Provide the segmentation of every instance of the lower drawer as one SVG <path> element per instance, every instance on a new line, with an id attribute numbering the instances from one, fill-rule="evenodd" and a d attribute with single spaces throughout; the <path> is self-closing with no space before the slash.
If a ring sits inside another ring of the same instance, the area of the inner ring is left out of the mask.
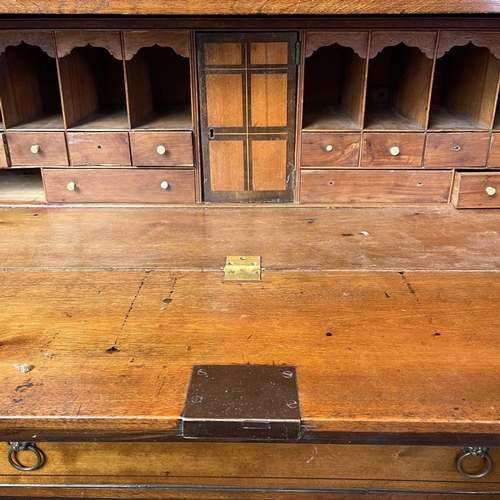
<path id="1" fill-rule="evenodd" d="M 463 172 L 457 172 L 452 195 L 452 203 L 458 208 L 500 208 L 500 172 L 477 173 Z"/>
<path id="2" fill-rule="evenodd" d="M 43 174 L 47 201 L 54 203 L 88 203 L 191 203 L 195 201 L 194 170 L 154 169 L 100 169 L 44 169 Z"/>
<path id="3" fill-rule="evenodd" d="M 302 170 L 301 175 L 301 202 L 312 203 L 447 203 L 452 179 L 452 171 L 393 170 Z"/>
<path id="4" fill-rule="evenodd" d="M 495 468 L 486 478 L 473 480 L 462 476 L 457 470 L 456 464 L 461 452 L 459 448 L 443 447 L 303 444 L 279 444 L 183 443 L 90 443 L 38 443 L 46 458 L 45 465 L 35 472 L 19 472 L 8 463 L 6 455 L 8 448 L 5 443 L 0 449 L 4 458 L 0 460 L 0 495 L 4 484 L 38 484 L 42 495 L 43 488 L 56 484 L 101 485 L 129 485 L 137 488 L 141 485 L 170 486 L 208 486 L 214 489 L 228 487 L 268 490 L 283 488 L 314 489 L 357 488 L 394 490 L 475 491 L 499 491 L 500 467 Z M 478 458 L 465 458 L 463 468 L 470 473 L 478 473 L 485 469 L 485 460 Z M 26 465 L 31 465 L 29 452 L 20 452 L 18 458 Z M 489 452 L 494 465 L 500 458 L 500 454 L 495 449 Z"/>

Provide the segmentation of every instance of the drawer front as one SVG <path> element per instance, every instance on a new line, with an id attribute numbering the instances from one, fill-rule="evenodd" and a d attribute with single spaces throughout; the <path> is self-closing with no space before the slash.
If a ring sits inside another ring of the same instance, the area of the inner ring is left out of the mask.
<path id="1" fill-rule="evenodd" d="M 195 201 L 194 170 L 187 170 L 183 171 L 164 169 L 44 169 L 44 183 L 48 202 L 95 203 L 191 203 Z"/>
<path id="2" fill-rule="evenodd" d="M 302 159 L 301 164 L 304 166 L 357 167 L 359 162 L 360 134 L 342 134 L 302 132 Z"/>
<path id="3" fill-rule="evenodd" d="M 492 135 L 492 139 L 490 152 L 488 164 L 489 167 L 498 168 L 500 167 L 500 134 L 494 133 Z"/>
<path id="4" fill-rule="evenodd" d="M 8 163 L 6 154 L 5 145 L 5 139 L 4 134 L 0 134 L 0 168 L 6 168 L 8 167 Z"/>
<path id="5" fill-rule="evenodd" d="M 87 166 L 110 165 L 127 166 L 131 165 L 129 138 L 128 133 L 124 133 L 120 132 L 116 133 L 82 133 L 68 132 L 67 136 L 69 157 L 71 165 L 76 166 Z"/>
<path id="6" fill-rule="evenodd" d="M 138 166 L 193 166 L 193 149 L 191 132 L 137 132 L 130 134 L 132 157 L 132 164 Z"/>
<path id="7" fill-rule="evenodd" d="M 63 484 L 77 483 L 126 484 L 190 484 L 218 486 L 245 485 L 264 488 L 285 486 L 333 488 L 342 486 L 353 487 L 355 481 L 365 481 L 364 485 L 369 487 L 371 481 L 399 481 L 395 488 L 404 487 L 404 482 L 412 482 L 416 489 L 429 489 L 425 482 L 441 483 L 438 488 L 460 490 L 482 484 L 485 489 L 498 490 L 494 483 L 500 481 L 500 470 L 497 466 L 486 479 L 473 481 L 465 478 L 456 470 L 456 461 L 460 454 L 459 448 L 441 447 L 351 445 L 189 443 L 138 443 L 38 443 L 46 458 L 46 464 L 37 471 L 26 473 L 16 471 L 8 463 L 6 457 L 7 447 L 4 443 L 0 471 L 1 481 L 24 482 L 54 484 L 54 476 Z M 485 466 L 480 459 L 468 461 L 463 464 L 468 471 L 477 470 Z M 31 457 L 28 453 L 21 453 L 20 458 L 29 466 Z M 498 449 L 489 453 L 496 464 L 500 458 Z"/>
<path id="8" fill-rule="evenodd" d="M 425 167 L 430 168 L 455 167 L 486 167 L 490 142 L 490 135 L 487 131 L 483 133 L 428 133 L 427 138 L 425 161 Z"/>
<path id="9" fill-rule="evenodd" d="M 69 166 L 64 132 L 38 132 L 34 133 L 30 132 L 6 132 L 8 146 L 10 154 L 12 166 Z"/>
<path id="10" fill-rule="evenodd" d="M 452 203 L 458 208 L 500 208 L 500 172 L 476 173 L 457 172 L 455 180 L 452 197 Z"/>
<path id="11" fill-rule="evenodd" d="M 423 163 L 423 156 L 425 139 L 424 134 L 398 133 L 366 133 L 363 138 L 363 146 L 362 167 L 420 167 Z"/>
<path id="12" fill-rule="evenodd" d="M 452 171 L 436 171 L 432 172 L 420 170 L 416 171 L 400 170 L 393 171 L 387 170 L 303 170 L 301 174 L 301 202 L 314 203 L 446 203 L 448 200 L 452 177 Z"/>

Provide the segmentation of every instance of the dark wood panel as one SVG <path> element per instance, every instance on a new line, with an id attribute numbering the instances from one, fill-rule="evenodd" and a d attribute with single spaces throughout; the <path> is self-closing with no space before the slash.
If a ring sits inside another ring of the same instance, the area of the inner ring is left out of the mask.
<path id="1" fill-rule="evenodd" d="M 195 202 L 194 185 L 194 172 L 190 170 L 149 169 L 149 170 L 139 169 L 44 169 L 44 179 L 47 201 L 57 203 L 159 203 L 191 203 Z"/>
<path id="2" fill-rule="evenodd" d="M 486 132 L 482 133 L 431 133 L 427 134 L 425 158 L 425 168 L 456 167 L 486 167 L 490 143 L 490 134 Z"/>
<path id="3" fill-rule="evenodd" d="M 500 208 L 500 173 L 471 173 L 459 172 L 456 174 L 452 197 L 452 203 L 458 208 Z"/>
<path id="4" fill-rule="evenodd" d="M 78 166 L 120 165 L 125 166 L 131 165 L 129 137 L 128 133 L 113 133 L 67 132 L 67 138 L 68 150 L 71 166 Z"/>
<path id="5" fill-rule="evenodd" d="M 64 132 L 8 132 L 6 135 L 11 161 L 13 166 L 69 166 Z"/>
<path id="6" fill-rule="evenodd" d="M 341 2 L 326 0 L 298 5 L 295 1 L 281 0 L 270 3 L 265 0 L 259 0 L 250 4 L 240 3 L 235 4 L 234 0 L 210 0 L 187 5 L 183 0 L 172 0 L 166 4 L 155 0 L 150 0 L 139 5 L 134 0 L 114 0 L 103 5 L 99 1 L 70 0 L 61 5 L 51 0 L 42 0 L 33 5 L 28 3 L 20 5 L 16 0 L 5 0 L 0 7 L 0 13 L 7 14 L 111 14 L 120 15 L 124 14 L 147 15 L 157 14 L 166 15 L 196 15 L 293 14 L 299 15 L 310 14 L 422 14 L 447 14 L 500 13 L 500 2 L 496 0 L 423 0 L 417 4 L 411 0 L 380 0 L 375 3 L 370 0 Z"/>
<path id="7" fill-rule="evenodd" d="M 301 175 L 301 203 L 346 203 L 350 204 L 383 203 L 447 203 L 451 186 L 452 172 L 440 171 L 428 172 L 413 170 L 398 170 L 394 171 L 386 170 L 302 170 Z"/>

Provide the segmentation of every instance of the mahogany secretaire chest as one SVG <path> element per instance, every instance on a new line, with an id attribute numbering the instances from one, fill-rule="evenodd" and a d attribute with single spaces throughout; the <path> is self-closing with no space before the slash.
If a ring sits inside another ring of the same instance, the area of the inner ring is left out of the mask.
<path id="1" fill-rule="evenodd" d="M 500 161 L 500 0 L 263 1 L 3 0 L 0 10 L 0 385 L 0 496 L 16 498 L 257 499 L 435 499 L 492 498 L 500 492 L 500 244 Z"/>

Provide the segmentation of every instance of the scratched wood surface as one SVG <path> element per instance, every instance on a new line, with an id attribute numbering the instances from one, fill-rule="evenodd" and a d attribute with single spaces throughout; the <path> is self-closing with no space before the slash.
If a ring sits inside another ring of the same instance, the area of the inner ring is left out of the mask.
<path id="1" fill-rule="evenodd" d="M 143 208 L 7 209 L 0 209 L 0 268 L 19 269 L 221 269 L 227 255 L 261 255 L 267 269 L 354 269 L 374 270 L 393 269 L 472 270 L 494 270 L 500 268 L 500 213 L 496 211 L 459 211 L 452 207 L 436 208 L 408 208 L 332 209 L 287 207 L 283 208 L 252 208 Z"/>
<path id="2" fill-rule="evenodd" d="M 499 434 L 500 326 L 500 281 L 498 272 L 275 272 L 265 271 L 262 283 L 241 285 L 221 283 L 221 271 L 36 272 L 7 271 L 0 274 L 0 320 L 1 342 L 0 376 L 1 440 L 12 440 L 12 435 L 44 439 L 163 439 L 176 433 L 193 364 L 217 363 L 284 364 L 297 365 L 302 419 L 308 433 L 372 433 L 380 443 L 382 433 L 408 433 Z M 15 369 L 17 363 L 34 367 L 27 374 Z"/>
<path id="3" fill-rule="evenodd" d="M 4 0 L 0 6 L 0 14 L 138 14 L 202 15 L 206 14 L 233 15 L 258 14 L 293 14 L 297 15 L 310 14 L 407 14 L 500 13 L 500 0 L 424 0 L 417 2 L 410 0 L 364 0 L 360 1 L 322 0 L 278 0 L 271 2 L 267 0 L 258 0 L 251 2 L 244 2 L 237 0 L 214 0 L 185 2 L 185 0 L 171 0 L 167 3 L 156 0 L 149 0 L 142 2 L 131 0 L 40 0 L 34 2 L 28 0 Z"/>

